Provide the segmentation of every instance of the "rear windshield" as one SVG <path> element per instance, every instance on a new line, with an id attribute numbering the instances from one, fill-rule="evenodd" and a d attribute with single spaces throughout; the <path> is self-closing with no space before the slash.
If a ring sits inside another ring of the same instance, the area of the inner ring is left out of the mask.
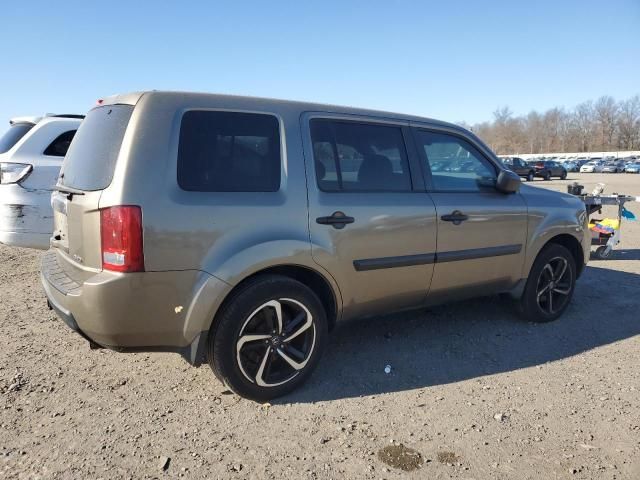
<path id="1" fill-rule="evenodd" d="M 12 125 L 6 133 L 0 137 L 0 154 L 6 152 L 12 148 L 34 125 L 30 123 L 18 123 L 13 125 Z"/>
<path id="2" fill-rule="evenodd" d="M 105 189 L 111 183 L 117 159 L 125 132 L 134 107 L 130 105 L 107 105 L 91 110 L 81 124 L 70 146 L 64 161 L 60 178 L 60 184 L 82 190 L 92 191 Z"/>

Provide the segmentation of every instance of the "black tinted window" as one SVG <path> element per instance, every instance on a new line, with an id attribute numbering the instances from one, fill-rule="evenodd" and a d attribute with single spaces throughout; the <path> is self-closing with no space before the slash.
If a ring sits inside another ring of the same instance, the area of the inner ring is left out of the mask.
<path id="1" fill-rule="evenodd" d="M 60 180 L 63 185 L 87 191 L 101 190 L 107 187 L 111 183 L 117 159 L 125 132 L 134 107 L 129 105 L 108 105 L 92 109 L 81 124 L 69 148 L 63 164 Z"/>
<path id="2" fill-rule="evenodd" d="M 218 192 L 273 192 L 279 190 L 281 167 L 280 138 L 278 121 L 273 115 L 206 111 L 189 111 L 184 114 L 181 125 L 178 158 L 178 182 L 181 188 L 191 191 Z"/>
<path id="3" fill-rule="evenodd" d="M 479 153 L 476 148 L 464 139 L 454 135 L 418 130 L 416 136 L 419 146 L 423 151 L 431 174 L 434 191 L 478 191 L 482 188 L 495 186 L 496 172 L 492 164 Z"/>
<path id="4" fill-rule="evenodd" d="M 44 155 L 53 156 L 64 157 L 66 154 L 76 132 L 77 131 L 73 130 L 64 133 L 60 135 L 47 147 L 43 153 Z"/>
<path id="5" fill-rule="evenodd" d="M 8 131 L 4 132 L 6 133 L 0 137 L 0 154 L 6 152 L 12 148 L 34 125 L 30 123 L 18 123 L 11 126 Z"/>
<path id="6" fill-rule="evenodd" d="M 311 131 L 318 184 L 321 189 L 327 191 L 411 191 L 411 183 L 406 152 L 401 129 L 398 127 L 316 119 L 311 121 Z"/>

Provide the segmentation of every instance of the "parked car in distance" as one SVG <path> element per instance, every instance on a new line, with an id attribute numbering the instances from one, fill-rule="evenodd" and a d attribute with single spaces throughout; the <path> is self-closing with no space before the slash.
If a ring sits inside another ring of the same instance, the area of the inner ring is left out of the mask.
<path id="1" fill-rule="evenodd" d="M 492 151 L 472 133 L 456 125 L 418 117 L 344 107 L 234 96 L 152 91 L 107 97 L 87 114 L 67 154 L 52 200 L 55 220 L 51 248 L 42 258 L 41 280 L 49 304 L 67 325 L 95 345 L 123 351 L 157 350 L 179 352 L 195 366 L 207 361 L 216 375 L 233 391 L 261 402 L 287 393 L 303 383 L 317 365 L 335 322 L 476 296 L 509 293 L 526 319 L 544 323 L 558 318 L 570 303 L 576 282 L 589 257 L 591 241 L 584 204 L 578 197 L 523 184 L 517 175 L 504 167 Z M 463 171 L 430 170 L 440 163 L 474 164 Z"/>
<path id="2" fill-rule="evenodd" d="M 626 166 L 624 171 L 627 173 L 640 173 L 640 163 L 633 163 L 626 165 Z"/>
<path id="3" fill-rule="evenodd" d="M 535 169 L 520 158 L 516 157 L 500 157 L 505 167 L 519 175 L 520 177 L 524 177 L 528 181 L 533 181 L 535 176 Z"/>
<path id="4" fill-rule="evenodd" d="M 579 168 L 576 162 L 567 160 L 562 164 L 565 169 L 569 172 L 576 172 L 580 169 Z"/>
<path id="5" fill-rule="evenodd" d="M 579 164 L 583 164 L 588 162 L 589 160 L 588 158 L 584 157 L 578 157 L 576 160 L 577 163 Z"/>
<path id="6" fill-rule="evenodd" d="M 567 176 L 567 171 L 560 163 L 553 161 L 548 160 L 544 161 L 539 161 L 534 164 L 535 175 L 544 179 L 545 180 L 549 180 L 553 177 L 558 177 L 564 180 Z"/>
<path id="7" fill-rule="evenodd" d="M 623 171 L 624 169 L 624 164 L 620 162 L 616 161 L 606 162 L 602 167 L 602 173 L 618 173 Z"/>
<path id="8" fill-rule="evenodd" d="M 53 228 L 53 213 L 51 205 L 51 191 L 57 180 L 63 158 L 82 119 L 81 115 L 49 115 L 42 117 L 23 117 L 11 119 L 8 131 L 0 138 L 0 243 L 13 246 L 43 249 L 49 248 L 49 241 Z"/>
<path id="9" fill-rule="evenodd" d="M 601 173 L 603 168 L 602 164 L 600 162 L 596 162 L 592 161 L 593 162 L 588 162 L 584 164 L 580 167 L 580 172 L 583 173 Z"/>

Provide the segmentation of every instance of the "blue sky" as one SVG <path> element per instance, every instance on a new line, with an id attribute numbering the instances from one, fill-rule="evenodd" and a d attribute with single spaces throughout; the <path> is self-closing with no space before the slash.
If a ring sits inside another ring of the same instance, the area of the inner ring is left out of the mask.
<path id="1" fill-rule="evenodd" d="M 507 105 L 517 114 L 559 106 L 571 107 L 583 101 L 608 94 L 622 100 L 640 92 L 640 0 L 470 1 L 353 1 L 175 2 L 169 7 L 159 1 L 57 2 L 29 0 L 4 2 L 0 17 L 0 123 L 12 116 L 48 112 L 85 113 L 98 98 L 111 94 L 144 89 L 169 89 L 242 94 L 360 106 L 473 123 L 490 119 L 496 107 Z"/>

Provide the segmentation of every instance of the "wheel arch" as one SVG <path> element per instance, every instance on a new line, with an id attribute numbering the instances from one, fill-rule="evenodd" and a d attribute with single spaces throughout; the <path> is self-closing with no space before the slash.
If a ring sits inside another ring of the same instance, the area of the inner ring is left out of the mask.
<path id="1" fill-rule="evenodd" d="M 339 293 L 326 276 L 307 266 L 292 264 L 282 264 L 264 268 L 249 275 L 236 285 L 225 298 L 219 309 L 220 310 L 235 291 L 254 278 L 264 275 L 279 275 L 291 278 L 298 281 L 311 289 L 317 295 L 324 307 L 326 312 L 330 330 L 334 327 L 338 318 L 340 310 Z"/>
<path id="2" fill-rule="evenodd" d="M 536 253 L 534 260 L 547 245 L 553 244 L 557 244 L 567 248 L 574 258 L 576 266 L 576 274 L 578 278 L 584 269 L 585 264 L 584 259 L 584 251 L 581 243 L 577 238 L 570 234 L 566 233 L 562 233 L 554 236 L 545 243 L 542 246 Z"/>
<path id="3" fill-rule="evenodd" d="M 278 275 L 287 277 L 298 281 L 308 287 L 317 295 L 325 309 L 330 330 L 334 327 L 339 317 L 341 310 L 341 298 L 337 286 L 332 283 L 325 275 L 307 266 L 296 264 L 278 264 L 262 268 L 247 275 L 229 289 L 219 305 L 210 321 L 209 330 L 215 325 L 215 320 L 219 313 L 232 298 L 234 294 L 240 290 L 249 282 L 260 276 L 271 275 Z"/>
<path id="4" fill-rule="evenodd" d="M 198 366 L 205 362 L 208 339 L 211 333 L 215 331 L 216 319 L 227 303 L 232 299 L 234 294 L 244 287 L 247 283 L 258 277 L 266 275 L 280 275 L 299 281 L 311 289 L 319 298 L 326 312 L 330 331 L 334 327 L 341 315 L 342 309 L 342 298 L 336 284 L 326 275 L 310 267 L 297 264 L 286 264 L 282 263 L 265 267 L 246 275 L 238 282 L 233 285 L 218 281 L 214 283 L 224 286 L 224 294 L 219 296 L 217 301 L 212 305 L 208 303 L 198 313 L 200 328 L 196 328 L 199 332 L 189 346 L 185 348 L 184 356 L 191 365 Z M 212 291 L 203 289 L 203 296 L 207 298 Z M 206 323 L 202 323 L 203 317 L 209 311 Z M 223 289 L 216 292 L 221 294 Z"/>

